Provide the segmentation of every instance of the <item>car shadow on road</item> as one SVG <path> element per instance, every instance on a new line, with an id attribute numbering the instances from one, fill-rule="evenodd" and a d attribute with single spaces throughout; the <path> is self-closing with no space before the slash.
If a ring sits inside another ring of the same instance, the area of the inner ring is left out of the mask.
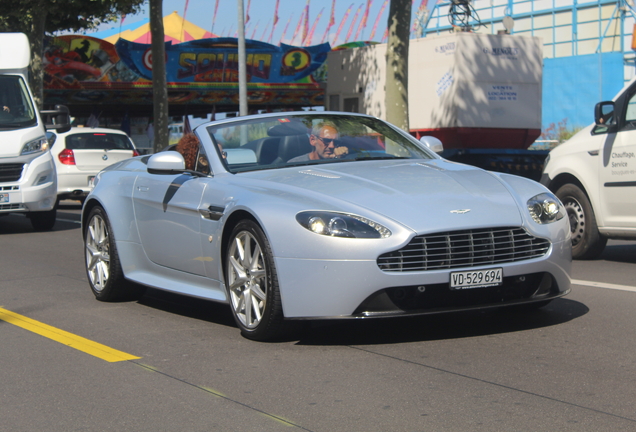
<path id="1" fill-rule="evenodd" d="M 472 337 L 529 330 L 558 325 L 565 323 L 585 315 L 589 310 L 587 306 L 580 302 L 561 298 L 538 310 L 530 310 L 507 308 L 485 311 L 472 311 L 399 318 L 387 318 L 356 320 L 329 320 L 308 322 L 302 331 L 277 342 L 305 345 L 370 345 L 415 342 Z M 237 328 L 228 305 L 149 288 L 140 300 L 138 304 L 166 312 L 229 327 Z"/>
<path id="2" fill-rule="evenodd" d="M 599 260 L 609 261 L 613 262 L 626 263 L 636 264 L 636 244 L 632 242 L 628 243 L 622 244 L 617 244 L 607 245 L 603 252 L 598 259 Z"/>
<path id="3" fill-rule="evenodd" d="M 349 321 L 325 321 L 313 323 L 310 329 L 305 333 L 297 343 L 303 345 L 370 345 L 428 341 L 472 337 L 529 330 L 562 324 L 585 315 L 589 310 L 587 306 L 579 302 L 567 299 L 556 299 L 543 308 L 537 310 L 501 309 L 489 311 L 474 311 L 422 316 L 418 317 Z"/>
<path id="4" fill-rule="evenodd" d="M 38 232 L 34 230 L 29 219 L 23 214 L 9 214 L 0 218 L 0 235 L 19 234 L 26 234 L 30 233 L 39 234 L 46 233 L 46 231 L 42 232 Z M 78 215 L 65 215 L 63 211 L 58 210 L 56 223 L 51 231 L 64 231 L 80 229 L 80 224 L 77 222 L 72 222 L 70 221 L 76 219 L 79 221 Z"/>
<path id="5" fill-rule="evenodd" d="M 228 305 L 219 303 L 212 301 L 191 297 L 151 288 L 147 288 L 146 293 L 138 301 L 139 304 L 166 312 L 216 324 L 238 328 L 235 323 Z"/>

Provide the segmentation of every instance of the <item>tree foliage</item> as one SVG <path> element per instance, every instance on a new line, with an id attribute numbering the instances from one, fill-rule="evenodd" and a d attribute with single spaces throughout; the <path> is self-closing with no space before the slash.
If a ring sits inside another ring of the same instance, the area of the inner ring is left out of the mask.
<path id="1" fill-rule="evenodd" d="M 1 0 L 0 5 L 0 31 L 7 32 L 23 32 L 28 36 L 31 46 L 32 57 L 31 68 L 31 83 L 33 94 L 41 107 L 43 99 L 43 74 L 42 61 L 44 37 L 46 33 L 51 34 L 60 31 L 67 31 L 78 32 L 84 30 L 94 29 L 101 24 L 118 20 L 122 15 L 138 13 L 145 0 Z"/>

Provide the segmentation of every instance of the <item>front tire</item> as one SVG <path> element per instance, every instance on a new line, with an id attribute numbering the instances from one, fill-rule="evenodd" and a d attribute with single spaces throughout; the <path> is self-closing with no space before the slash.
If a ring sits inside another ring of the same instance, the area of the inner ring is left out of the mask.
<path id="1" fill-rule="evenodd" d="M 249 339 L 263 341 L 276 339 L 283 335 L 286 327 L 284 319 L 276 271 L 270 246 L 261 228 L 251 220 L 243 220 L 236 225 L 230 236 L 225 255 L 225 276 L 230 304 L 233 316 L 244 337 Z"/>
<path id="2" fill-rule="evenodd" d="M 115 301 L 138 299 L 143 293 L 144 288 L 126 280 L 121 267 L 111 226 L 105 211 L 101 206 L 95 206 L 89 214 L 84 234 L 85 262 L 87 275 L 91 289 L 97 300 L 110 302 Z"/>
<path id="3" fill-rule="evenodd" d="M 38 232 L 49 231 L 54 227 L 56 221 L 57 205 L 53 209 L 48 211 L 34 212 L 29 213 L 29 216 L 33 229 Z"/>
<path id="4" fill-rule="evenodd" d="M 557 197 L 562 201 L 566 209 L 570 224 L 572 236 L 572 257 L 575 259 L 593 259 L 598 257 L 603 251 L 607 242 L 607 238 L 601 235 L 598 229 L 593 209 L 587 196 L 580 188 L 573 184 L 567 184 L 559 188 L 556 193 Z"/>

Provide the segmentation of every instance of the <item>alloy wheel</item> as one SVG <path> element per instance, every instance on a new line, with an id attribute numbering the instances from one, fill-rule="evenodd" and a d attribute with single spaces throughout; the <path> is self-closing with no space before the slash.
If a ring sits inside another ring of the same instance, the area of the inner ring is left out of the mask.
<path id="1" fill-rule="evenodd" d="M 110 275 L 110 259 L 109 234 L 106 222 L 100 215 L 96 215 L 90 220 L 86 234 L 85 246 L 86 250 L 86 265 L 87 271 L 91 284 L 95 290 L 99 292 L 103 290 L 107 283 Z"/>
<path id="2" fill-rule="evenodd" d="M 229 250 L 227 267 L 230 299 L 234 313 L 243 326 L 249 329 L 255 329 L 262 320 L 267 304 L 267 274 L 263 252 L 261 246 L 255 237 L 249 231 L 240 231 L 232 240 Z"/>

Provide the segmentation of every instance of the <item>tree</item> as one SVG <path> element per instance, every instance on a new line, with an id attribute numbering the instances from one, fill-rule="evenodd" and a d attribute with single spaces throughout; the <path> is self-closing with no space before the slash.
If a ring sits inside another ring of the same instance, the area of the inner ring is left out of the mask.
<path id="1" fill-rule="evenodd" d="M 389 122 L 409 132 L 408 105 L 408 59 L 410 27 L 412 0 L 391 0 L 387 27 L 389 32 L 387 45 L 386 86 L 385 104 L 387 113 L 386 117 Z"/>
<path id="2" fill-rule="evenodd" d="M 31 47 L 32 59 L 30 67 L 31 87 L 38 105 L 42 108 L 43 102 L 43 67 L 42 63 L 45 33 L 53 33 L 59 31 L 72 31 L 76 32 L 95 28 L 102 23 L 117 21 L 122 15 L 138 13 L 145 0 L 1 0 L 0 5 L 0 31 L 23 32 L 28 36 Z"/>
<path id="3" fill-rule="evenodd" d="M 164 34 L 162 4 L 163 0 L 150 0 L 150 20 L 151 38 L 152 70 L 153 94 L 154 139 L 153 148 L 155 153 L 168 146 L 169 142 L 169 117 L 166 74 L 165 55 Z"/>

